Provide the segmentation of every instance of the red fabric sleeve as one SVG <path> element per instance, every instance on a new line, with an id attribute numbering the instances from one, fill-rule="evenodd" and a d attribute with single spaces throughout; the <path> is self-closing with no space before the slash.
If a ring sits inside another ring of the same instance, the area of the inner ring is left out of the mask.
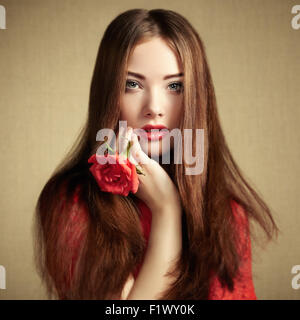
<path id="1" fill-rule="evenodd" d="M 209 300 L 257 300 L 257 299 L 252 278 L 251 244 L 249 229 L 249 223 L 244 211 L 243 208 L 234 201 L 232 201 L 231 204 L 235 219 L 236 219 L 237 231 L 239 235 L 240 242 L 238 244 L 238 251 L 242 257 L 242 262 L 240 266 L 240 276 L 236 277 L 234 281 L 234 288 L 233 292 L 230 292 L 227 287 L 223 288 L 219 280 L 216 276 L 214 277 L 210 287 Z"/>

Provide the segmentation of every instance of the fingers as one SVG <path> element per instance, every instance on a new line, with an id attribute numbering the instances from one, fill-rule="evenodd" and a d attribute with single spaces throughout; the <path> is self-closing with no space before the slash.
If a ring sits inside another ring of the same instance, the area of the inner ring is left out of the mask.
<path id="1" fill-rule="evenodd" d="M 128 143 L 130 140 L 132 129 L 131 127 L 128 127 L 126 131 L 124 127 L 121 127 L 118 133 L 116 141 L 116 149 L 119 155 L 120 154 L 125 153 L 128 145 Z"/>
<path id="2" fill-rule="evenodd" d="M 126 153 L 126 151 L 130 140 L 131 144 L 128 155 L 129 161 L 135 165 L 140 165 L 143 169 L 143 165 L 148 164 L 151 159 L 145 154 L 140 145 L 137 135 L 133 132 L 133 128 L 128 126 L 126 131 L 124 127 L 121 127 L 117 135 L 116 142 L 116 151 L 117 149 L 119 155 L 123 154 L 124 156 Z M 119 160 L 122 161 L 122 159 Z"/>
<path id="3" fill-rule="evenodd" d="M 132 133 L 131 138 L 132 145 L 130 149 L 130 154 L 136 162 L 143 167 L 143 165 L 148 164 L 151 159 L 143 152 L 140 145 L 136 134 L 134 133 Z M 131 158 L 128 159 L 131 161 Z"/>

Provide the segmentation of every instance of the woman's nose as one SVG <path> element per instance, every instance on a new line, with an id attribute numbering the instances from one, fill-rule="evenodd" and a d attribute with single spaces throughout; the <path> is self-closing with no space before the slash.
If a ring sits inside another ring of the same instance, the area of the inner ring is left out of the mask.
<path id="1" fill-rule="evenodd" d="M 158 95 L 152 94 L 152 95 L 146 103 L 144 109 L 144 115 L 147 117 L 155 118 L 156 117 L 162 117 L 164 114 L 162 103 L 163 105 L 163 103 Z"/>
<path id="2" fill-rule="evenodd" d="M 152 109 L 148 109 L 145 115 L 150 118 L 161 117 L 163 116 L 163 114 L 160 109 L 156 108 L 150 108 Z"/>

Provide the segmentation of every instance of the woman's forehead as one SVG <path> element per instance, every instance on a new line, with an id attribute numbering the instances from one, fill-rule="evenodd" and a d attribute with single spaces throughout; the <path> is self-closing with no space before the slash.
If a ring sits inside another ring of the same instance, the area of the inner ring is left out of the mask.
<path id="1" fill-rule="evenodd" d="M 131 54 L 128 60 L 128 64 L 127 72 L 129 72 L 137 74 L 142 75 L 141 80 L 153 79 L 162 80 L 167 76 L 182 73 L 182 69 L 178 58 L 173 51 L 168 45 L 165 41 L 159 38 L 155 38 L 137 45 L 136 45 Z"/>

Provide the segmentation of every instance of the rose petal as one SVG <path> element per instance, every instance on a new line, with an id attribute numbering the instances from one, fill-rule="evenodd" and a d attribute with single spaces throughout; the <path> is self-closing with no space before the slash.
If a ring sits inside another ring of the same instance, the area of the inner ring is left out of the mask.
<path id="1" fill-rule="evenodd" d="M 93 164 L 89 169 L 92 174 L 96 180 L 101 190 L 106 192 L 110 192 L 114 194 L 120 194 L 126 196 L 131 192 L 136 193 L 138 189 L 139 182 L 137 174 L 135 165 L 130 162 L 129 159 L 117 153 L 114 155 L 107 154 L 108 161 L 112 159 L 114 163 L 108 163 L 102 164 L 98 162 L 99 159 L 104 157 L 95 154 L 91 156 L 88 160 L 88 162 Z M 124 163 L 120 163 L 121 160 L 125 160 Z"/>

